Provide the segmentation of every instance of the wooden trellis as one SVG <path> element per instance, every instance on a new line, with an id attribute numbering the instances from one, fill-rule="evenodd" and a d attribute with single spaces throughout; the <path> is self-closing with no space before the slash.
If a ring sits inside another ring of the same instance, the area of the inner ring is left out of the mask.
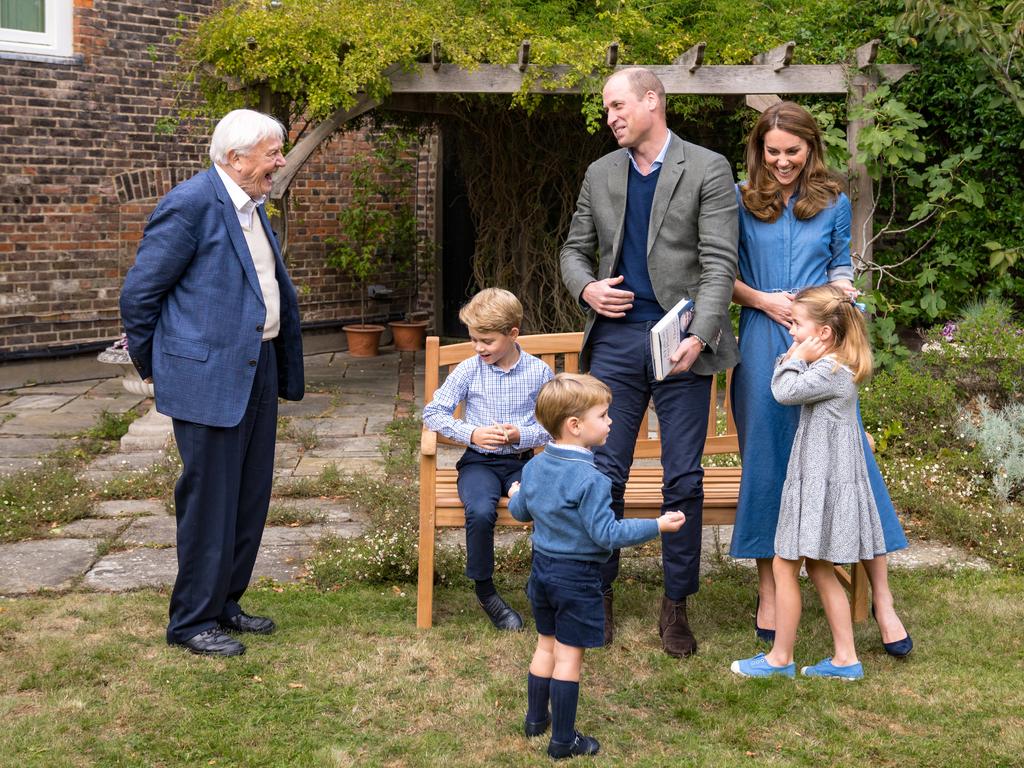
<path id="1" fill-rule="evenodd" d="M 780 99 L 779 95 L 847 94 L 848 111 L 862 103 L 866 94 L 883 82 L 895 82 L 914 70 L 913 65 L 875 64 L 879 43 L 876 39 L 856 49 L 853 62 L 824 65 L 792 65 L 795 42 L 789 42 L 755 56 L 748 65 L 704 65 L 705 43 L 698 43 L 668 65 L 645 65 L 663 81 L 667 94 L 744 96 L 749 107 L 760 111 Z M 579 94 L 580 87 L 545 87 L 542 82 L 556 80 L 570 71 L 564 66 L 537 68 L 529 63 L 530 42 L 522 41 L 516 65 L 481 65 L 471 70 L 442 62 L 441 43 L 433 43 L 430 61 L 388 72 L 392 94 L 382 101 L 363 95 L 352 108 L 340 109 L 318 125 L 288 152 L 287 165 L 277 176 L 270 197 L 282 199 L 298 170 L 315 150 L 343 124 L 377 107 L 407 111 L 437 112 L 436 96 L 460 94 L 516 94 L 527 84 L 531 93 Z M 850 180 L 849 194 L 853 206 L 851 251 L 855 260 L 870 261 L 871 221 L 871 182 L 864 167 L 856 161 L 856 141 L 864 122 L 851 120 L 847 126 Z M 613 43 L 607 51 L 605 64 L 613 70 L 626 68 L 617 66 L 618 45 Z"/>

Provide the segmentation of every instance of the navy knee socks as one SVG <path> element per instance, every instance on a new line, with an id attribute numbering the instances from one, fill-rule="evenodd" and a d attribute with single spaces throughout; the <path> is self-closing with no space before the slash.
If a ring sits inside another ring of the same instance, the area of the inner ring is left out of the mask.
<path id="1" fill-rule="evenodd" d="M 570 744 L 574 741 L 575 725 L 579 692 L 579 682 L 564 681 L 552 678 L 550 684 L 550 696 L 552 723 L 552 732 L 551 741 L 563 744 Z"/>
<path id="2" fill-rule="evenodd" d="M 547 721 L 549 714 L 548 710 L 549 702 L 549 689 L 551 678 L 538 677 L 529 672 L 528 677 L 528 706 L 526 720 L 531 723 L 541 723 Z"/>

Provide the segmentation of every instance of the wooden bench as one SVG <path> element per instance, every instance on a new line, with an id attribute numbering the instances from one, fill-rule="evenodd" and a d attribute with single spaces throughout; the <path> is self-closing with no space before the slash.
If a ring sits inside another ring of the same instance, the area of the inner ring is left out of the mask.
<path id="1" fill-rule="evenodd" d="M 457 490 L 455 469 L 439 469 L 437 465 L 437 444 L 458 445 L 424 426 L 421 435 L 417 627 L 428 628 L 432 625 L 435 543 L 436 529 L 465 526 L 464 510 Z M 741 473 L 741 467 L 705 467 L 703 525 L 730 525 L 734 523 Z M 541 359 L 555 371 L 577 372 L 583 333 L 524 335 L 518 339 L 521 348 Z M 704 455 L 738 454 L 738 441 L 729 398 L 732 371 L 728 370 L 723 400 L 719 405 L 717 377 L 713 380 Z M 658 517 L 662 504 L 662 467 L 633 466 L 625 491 L 625 513 L 627 517 Z M 425 351 L 424 404 L 430 401 L 439 385 L 442 368 L 448 371 L 475 354 L 470 341 L 441 347 L 437 336 L 427 337 Z M 837 565 L 837 575 L 850 593 L 855 621 L 867 618 L 866 574 L 859 563 L 849 572 Z M 635 459 L 657 459 L 662 454 L 656 416 L 649 410 L 642 423 L 636 444 Z M 524 526 L 508 513 L 507 498 L 499 501 L 497 525 Z"/>

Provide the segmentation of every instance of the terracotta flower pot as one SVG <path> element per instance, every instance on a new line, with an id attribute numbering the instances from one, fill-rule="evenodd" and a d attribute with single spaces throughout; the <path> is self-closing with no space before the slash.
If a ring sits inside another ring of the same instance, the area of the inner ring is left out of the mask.
<path id="1" fill-rule="evenodd" d="M 348 345 L 348 352 L 351 356 L 360 357 L 372 357 L 378 355 L 380 338 L 385 328 L 381 325 L 370 324 L 362 325 L 357 324 L 342 327 L 346 334 Z"/>
<path id="2" fill-rule="evenodd" d="M 393 321 L 388 323 L 393 335 L 395 350 L 400 351 L 415 351 L 424 349 L 427 321 Z"/>

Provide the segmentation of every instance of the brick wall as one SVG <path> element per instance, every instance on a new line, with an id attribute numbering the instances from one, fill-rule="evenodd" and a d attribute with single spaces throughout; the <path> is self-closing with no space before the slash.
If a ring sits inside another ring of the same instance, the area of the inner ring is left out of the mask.
<path id="1" fill-rule="evenodd" d="M 173 116 L 173 94 L 165 78 L 174 64 L 174 33 L 208 11 L 215 0 L 74 0 L 74 60 L 59 63 L 0 57 L 0 279 L 0 361 L 56 353 L 70 353 L 102 345 L 121 334 L 117 297 L 146 219 L 161 195 L 205 165 L 207 138 L 157 132 L 158 120 Z M 331 141 L 311 158 L 295 180 L 287 214 L 288 260 L 299 287 L 304 322 L 323 324 L 350 319 L 358 315 L 358 295 L 350 282 L 323 266 L 324 237 L 337 231 L 336 213 L 347 199 L 344 154 L 366 148 L 359 137 L 346 136 Z M 424 227 L 433 228 L 433 180 L 419 179 L 414 188 Z M 422 150 L 418 168 L 427 169 L 436 163 L 436 140 Z M 393 313 L 402 309 L 393 302 L 379 311 Z"/>

